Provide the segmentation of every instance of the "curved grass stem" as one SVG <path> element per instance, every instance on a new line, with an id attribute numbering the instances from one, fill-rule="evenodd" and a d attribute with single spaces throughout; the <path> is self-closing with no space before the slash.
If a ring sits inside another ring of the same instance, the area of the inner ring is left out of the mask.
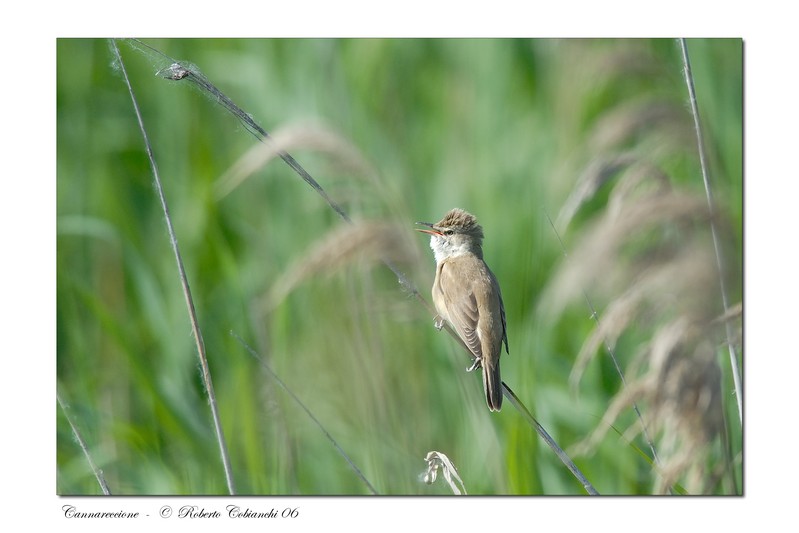
<path id="1" fill-rule="evenodd" d="M 104 495 L 108 496 L 112 495 L 101 469 L 97 467 L 80 432 L 70 416 L 68 412 L 68 408 L 64 401 L 61 399 L 61 395 L 57 392 L 56 396 L 59 405 L 66 419 L 69 424 L 75 438 L 99 484 Z"/>
<path id="2" fill-rule="evenodd" d="M 683 60 L 684 72 L 692 113 L 696 135 L 697 146 L 705 191 L 710 215 L 710 226 L 719 276 L 720 289 L 724 312 L 727 313 L 730 309 L 725 279 L 725 266 L 723 261 L 720 242 L 714 219 L 715 209 L 708 166 L 699 114 L 698 104 L 696 96 L 686 40 L 682 37 L 679 41 Z M 730 364 L 734 385 L 740 422 L 742 422 L 742 389 L 738 358 L 734 341 L 735 335 L 730 321 L 725 321 L 725 325 Z"/>
<path id="3" fill-rule="evenodd" d="M 217 439 L 224 468 L 228 490 L 231 495 L 236 493 L 229 456 L 220 418 L 204 344 L 191 292 L 176 237 L 152 148 L 143 121 L 138 104 L 120 53 L 115 40 L 111 39 L 112 48 L 130 94 L 132 103 L 144 141 L 152 172 L 155 185 L 164 215 L 172 249 L 177 263 L 178 273 L 189 315 L 202 373 L 202 377 L 209 400 Z"/>

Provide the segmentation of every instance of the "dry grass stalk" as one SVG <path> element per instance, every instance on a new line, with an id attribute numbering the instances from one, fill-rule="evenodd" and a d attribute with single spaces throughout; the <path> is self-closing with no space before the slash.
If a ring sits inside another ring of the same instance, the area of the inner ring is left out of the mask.
<path id="1" fill-rule="evenodd" d="M 290 292 L 304 281 L 320 275 L 330 275 L 352 264 L 373 264 L 388 260 L 393 263 L 409 263 L 419 261 L 418 248 L 409 240 L 407 228 L 381 221 L 357 221 L 332 230 L 311 246 L 307 252 L 291 266 L 286 269 L 284 274 L 274 283 L 265 300 L 265 309 L 272 309 L 281 303 Z"/>
<path id="2" fill-rule="evenodd" d="M 570 382 L 576 387 L 586 367 L 605 342 L 612 347 L 627 332 L 650 337 L 626 367 L 627 385 L 612 401 L 600 426 L 574 452 L 587 454 L 596 447 L 619 415 L 635 403 L 644 404 L 644 420 L 649 434 L 658 436 L 660 478 L 656 490 L 663 493 L 681 478 L 690 492 L 704 492 L 710 489 L 704 482 L 708 477 L 705 465 L 707 447 L 722 430 L 720 387 L 721 375 L 711 340 L 717 332 L 715 287 L 717 283 L 712 247 L 707 231 L 709 214 L 703 198 L 664 186 L 662 173 L 642 165 L 635 165 L 626 171 L 611 193 L 608 206 L 583 232 L 568 262 L 560 270 L 542 299 L 541 307 L 557 316 L 570 301 L 580 300 L 584 288 L 591 288 L 591 294 L 606 300 L 601 322 L 584 343 L 573 369 Z M 635 422 L 625 435 L 631 438 L 641 431 L 641 425 Z"/>
<path id="3" fill-rule="evenodd" d="M 467 494 L 465 486 L 454 465 L 447 455 L 437 451 L 431 451 L 426 455 L 425 460 L 427 464 L 427 468 L 422 475 L 422 480 L 429 485 L 436 481 L 439 470 L 443 473 L 444 478 L 452 491 L 455 495 Z"/>
<path id="4" fill-rule="evenodd" d="M 354 146 L 338 134 L 321 125 L 315 124 L 294 124 L 277 129 L 267 142 L 254 145 L 217 181 L 216 188 L 218 198 L 223 198 L 232 192 L 254 174 L 282 153 L 305 149 L 325 154 L 331 157 L 335 163 L 353 176 L 373 178 L 377 171 L 372 167 Z"/>
<path id="5" fill-rule="evenodd" d="M 569 230 L 578 235 L 577 245 L 563 248 L 568 257 L 539 301 L 543 316 L 557 317 L 569 303 L 588 304 L 597 327 L 585 341 L 572 371 L 571 384 L 575 386 L 602 345 L 619 370 L 622 389 L 610 404 L 601 427 L 584 443 L 583 451 L 595 447 L 610 425 L 630 406 L 641 416 L 629 433 L 641 432 L 651 449 L 660 476 L 657 491 L 668 490 L 677 480 L 694 493 L 712 490 L 721 472 L 730 473 L 726 460 L 704 468 L 723 453 L 708 453 L 722 426 L 720 370 L 716 352 L 726 327 L 728 342 L 739 342 L 730 333 L 736 313 L 725 313 L 717 296 L 724 255 L 720 249 L 731 233 L 721 212 L 708 207 L 709 199 L 674 188 L 663 168 L 679 168 L 683 161 L 696 158 L 698 129 L 685 106 L 683 87 L 676 87 L 674 63 L 657 49 L 632 40 L 583 41 L 571 40 L 556 42 L 563 56 L 560 89 L 554 105 L 561 120 L 559 141 L 567 155 L 552 189 L 555 195 L 568 195 L 557 217 L 558 238 Z M 620 339 L 634 346 L 635 357 L 615 356 Z M 578 212 L 602 209 L 588 224 L 577 218 Z M 598 193 L 610 190 L 605 208 L 598 206 Z M 575 175 L 580 177 L 571 190 L 559 188 Z M 699 153 L 702 172 L 706 179 L 705 156 Z M 698 114 L 692 92 L 691 101 L 695 120 Z M 723 273 L 724 280 L 740 272 Z M 650 436 L 657 435 L 657 452 Z M 696 176 L 685 176 L 690 183 Z"/>

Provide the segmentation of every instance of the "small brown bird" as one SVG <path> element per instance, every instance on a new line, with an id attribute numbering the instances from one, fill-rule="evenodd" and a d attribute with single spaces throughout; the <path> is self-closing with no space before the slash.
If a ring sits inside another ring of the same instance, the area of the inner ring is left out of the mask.
<path id="1" fill-rule="evenodd" d="M 489 411 L 500 411 L 503 395 L 499 361 L 503 342 L 508 353 L 505 312 L 498 281 L 483 259 L 482 245 L 483 231 L 473 215 L 457 207 L 448 212 L 441 221 L 434 223 L 416 222 L 429 228 L 417 230 L 431 235 L 430 246 L 434 253 L 437 267 L 432 292 L 432 299 L 438 314 L 435 320 L 435 327 L 440 330 L 446 321 L 450 324 L 470 350 L 475 359 L 469 371 L 482 367 L 483 382 Z"/>

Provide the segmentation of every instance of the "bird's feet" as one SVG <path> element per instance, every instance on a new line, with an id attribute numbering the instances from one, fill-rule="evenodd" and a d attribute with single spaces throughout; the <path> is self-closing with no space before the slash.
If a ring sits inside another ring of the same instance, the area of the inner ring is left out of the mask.
<path id="1" fill-rule="evenodd" d="M 477 369 L 482 367 L 481 360 L 481 358 L 475 358 L 473 361 L 472 365 L 468 368 L 466 370 L 467 372 L 471 372 Z"/>
<path id="2" fill-rule="evenodd" d="M 444 320 L 440 315 L 436 315 L 434 319 L 434 324 L 435 328 L 439 331 L 443 328 L 444 324 Z"/>

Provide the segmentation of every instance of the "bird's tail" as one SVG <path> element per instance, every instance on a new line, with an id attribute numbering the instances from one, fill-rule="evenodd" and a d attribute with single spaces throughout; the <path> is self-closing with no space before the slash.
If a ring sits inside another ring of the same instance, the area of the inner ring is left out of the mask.
<path id="1" fill-rule="evenodd" d="M 483 382 L 488 406 L 490 411 L 500 411 L 503 397 L 502 382 L 500 375 L 500 371 L 499 362 L 497 361 L 492 365 L 484 362 L 482 376 L 483 374 Z"/>

